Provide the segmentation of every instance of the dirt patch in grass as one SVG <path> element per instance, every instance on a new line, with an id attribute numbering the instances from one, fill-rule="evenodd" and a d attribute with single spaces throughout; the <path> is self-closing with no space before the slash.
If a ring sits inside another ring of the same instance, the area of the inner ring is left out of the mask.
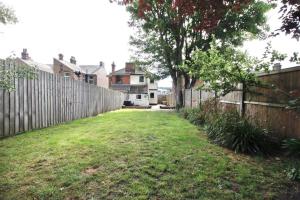
<path id="1" fill-rule="evenodd" d="M 94 167 L 90 167 L 86 169 L 82 172 L 84 175 L 92 175 L 96 174 L 104 169 L 103 168 L 102 166 L 92 166 Z"/>

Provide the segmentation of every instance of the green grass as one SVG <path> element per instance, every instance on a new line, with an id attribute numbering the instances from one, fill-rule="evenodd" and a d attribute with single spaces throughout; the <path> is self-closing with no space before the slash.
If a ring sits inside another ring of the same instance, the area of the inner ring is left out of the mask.
<path id="1" fill-rule="evenodd" d="M 295 186 L 287 178 L 283 171 L 286 164 L 285 160 L 266 159 L 259 157 L 250 157 L 243 155 L 238 155 L 222 148 L 209 143 L 203 133 L 187 121 L 178 117 L 175 113 L 138 111 L 126 111 L 112 112 L 92 118 L 79 120 L 57 126 L 30 132 L 13 137 L 0 140 L 0 199 L 265 199 L 271 199 Z"/>

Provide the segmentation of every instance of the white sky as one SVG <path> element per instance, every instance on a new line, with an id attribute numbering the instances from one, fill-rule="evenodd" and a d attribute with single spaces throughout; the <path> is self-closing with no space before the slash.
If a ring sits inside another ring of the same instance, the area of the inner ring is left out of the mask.
<path id="1" fill-rule="evenodd" d="M 128 45 L 129 37 L 132 32 L 127 23 L 129 17 L 124 7 L 109 3 L 109 0 L 2 0 L 4 4 L 13 7 L 19 20 L 18 24 L 4 26 L 0 24 L 0 57 L 7 57 L 14 52 L 18 57 L 23 48 L 27 48 L 31 57 L 36 61 L 48 64 L 52 64 L 52 58 L 57 57 L 58 53 L 64 53 L 65 59 L 69 59 L 71 55 L 76 57 L 78 64 L 96 64 L 104 60 L 107 71 L 111 72 L 111 64 L 114 60 L 118 69 L 123 68 L 126 61 L 130 59 L 129 44 Z M 273 47 L 282 52 L 290 54 L 295 51 L 300 52 L 300 43 L 285 36 L 280 36 L 272 40 Z M 254 56 L 260 56 L 264 51 L 266 41 L 251 41 L 245 43 L 244 49 Z M 280 24 L 276 10 L 269 13 L 269 23 L 272 29 L 278 28 Z M 160 81 L 159 86 L 171 86 L 171 82 L 169 78 L 168 80 Z"/>

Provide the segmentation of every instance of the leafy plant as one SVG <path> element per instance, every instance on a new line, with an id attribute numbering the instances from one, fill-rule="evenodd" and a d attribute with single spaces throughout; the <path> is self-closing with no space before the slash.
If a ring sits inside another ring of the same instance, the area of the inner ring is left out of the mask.
<path id="1" fill-rule="evenodd" d="M 214 120 L 208 125 L 207 130 L 208 138 L 218 145 L 231 149 L 238 153 L 255 154 L 270 154 L 272 147 L 274 147 L 275 143 L 268 135 L 266 130 L 256 126 L 251 123 L 248 119 L 240 117 L 238 113 L 230 111 L 232 112 L 226 112 L 216 115 Z"/>
<path id="2" fill-rule="evenodd" d="M 18 20 L 13 9 L 8 7 L 1 2 L 0 3 L 0 24 L 9 24 L 9 23 L 13 24 L 18 22 Z"/>
<path id="3" fill-rule="evenodd" d="M 282 147 L 287 150 L 287 151 L 289 155 L 300 156 L 300 139 L 287 139 L 283 141 Z"/>
<path id="4" fill-rule="evenodd" d="M 12 58 L 8 58 L 5 60 L 0 60 L 0 89 L 8 90 L 10 92 L 15 90 L 15 79 L 23 78 L 30 79 L 35 79 L 37 75 L 36 73 L 36 69 L 18 63 Z"/>
<path id="5" fill-rule="evenodd" d="M 187 119 L 188 116 L 191 109 L 192 108 L 180 108 L 178 111 L 179 115 L 184 118 Z"/>
<path id="6" fill-rule="evenodd" d="M 293 181 L 299 181 L 300 179 L 300 171 L 298 167 L 289 167 L 291 168 L 287 168 L 285 171 L 286 174 L 289 179 Z"/>
<path id="7" fill-rule="evenodd" d="M 204 124 L 205 120 L 205 114 L 200 107 L 192 109 L 188 112 L 187 118 L 192 124 L 196 125 L 200 125 Z"/>

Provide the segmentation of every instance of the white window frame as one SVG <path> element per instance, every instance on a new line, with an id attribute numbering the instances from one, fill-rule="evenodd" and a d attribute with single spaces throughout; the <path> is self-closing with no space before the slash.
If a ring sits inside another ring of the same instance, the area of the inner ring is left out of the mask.
<path id="1" fill-rule="evenodd" d="M 88 83 L 91 84 L 95 85 L 95 81 L 93 76 L 88 76 Z"/>
<path id="2" fill-rule="evenodd" d="M 71 78 L 71 73 L 69 72 L 64 72 L 64 79 L 66 79 L 66 80 Z"/>

